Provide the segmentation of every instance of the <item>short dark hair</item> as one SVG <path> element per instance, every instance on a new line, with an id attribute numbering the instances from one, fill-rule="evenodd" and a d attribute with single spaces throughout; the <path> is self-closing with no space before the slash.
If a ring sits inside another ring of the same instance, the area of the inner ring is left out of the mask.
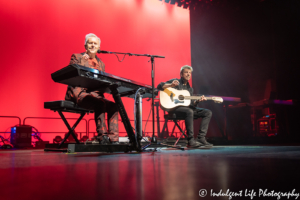
<path id="1" fill-rule="evenodd" d="M 180 73 L 181 75 L 184 69 L 188 69 L 192 71 L 190 72 L 193 72 L 193 68 L 192 67 L 188 65 L 183 65 L 185 66 L 182 66 L 180 70 Z"/>

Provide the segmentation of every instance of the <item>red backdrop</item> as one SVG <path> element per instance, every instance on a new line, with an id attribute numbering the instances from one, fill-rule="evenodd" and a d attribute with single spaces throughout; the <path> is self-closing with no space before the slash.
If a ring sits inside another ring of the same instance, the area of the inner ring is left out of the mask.
<path id="1" fill-rule="evenodd" d="M 54 0 L 40 0 L 6 1 L 0 1 L 1 53 L 2 57 L 0 79 L 1 84 L 0 91 L 1 96 L 0 101 L 1 111 L 0 115 L 19 116 L 22 120 L 26 117 L 58 117 L 59 114 L 43 109 L 43 102 L 64 99 L 66 86 L 52 81 L 50 74 L 55 71 L 68 65 L 71 53 L 79 53 L 84 51 L 84 36 L 88 33 L 94 33 L 101 38 L 101 49 L 111 51 L 161 55 L 167 57 L 163 59 L 156 59 L 155 80 L 155 85 L 162 81 L 179 76 L 179 70 L 182 65 L 190 63 L 190 40 L 189 11 L 157 0 L 129 0 L 125 1 L 115 0 L 66 0 L 62 1 Z M 151 65 L 147 57 L 126 57 L 122 63 L 118 62 L 115 55 L 99 55 L 106 65 L 106 72 L 151 85 Z M 36 127 L 40 132 L 62 131 L 67 130 L 60 120 L 27 119 L 25 123 Z M 0 118 L 0 131 L 4 131 L 18 122 L 13 119 Z M 133 99 L 123 99 L 129 118 L 133 120 Z M 149 114 L 151 101 L 143 100 L 143 119 L 147 118 Z M 51 141 L 55 135 L 43 134 L 42 138 Z M 85 124 L 81 124 L 77 131 L 84 131 Z M 94 123 L 91 123 L 90 131 L 94 131 Z M 92 119 L 93 115 L 87 115 L 85 119 Z M 151 131 L 151 122 L 147 126 L 147 130 Z M 76 117 L 70 113 L 67 117 Z M 120 130 L 124 131 L 122 126 L 120 122 Z M 111 98 L 108 94 L 106 98 Z"/>

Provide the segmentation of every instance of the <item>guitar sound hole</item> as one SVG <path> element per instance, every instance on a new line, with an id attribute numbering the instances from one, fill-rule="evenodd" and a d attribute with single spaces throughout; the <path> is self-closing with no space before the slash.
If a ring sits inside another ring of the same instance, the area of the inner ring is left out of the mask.
<path id="1" fill-rule="evenodd" d="M 184 100 L 184 96 L 183 95 L 179 95 L 178 98 L 180 100 Z"/>

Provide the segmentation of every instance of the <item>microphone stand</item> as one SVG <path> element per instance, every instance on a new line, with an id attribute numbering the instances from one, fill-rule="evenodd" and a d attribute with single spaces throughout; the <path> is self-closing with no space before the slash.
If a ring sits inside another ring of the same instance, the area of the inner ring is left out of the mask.
<path id="1" fill-rule="evenodd" d="M 143 150 L 152 144 L 152 143 L 157 144 L 157 139 L 155 136 L 155 124 L 154 107 L 154 91 L 155 87 L 154 86 L 155 75 L 154 70 L 154 58 L 164 58 L 166 57 L 157 55 L 141 54 L 126 53 L 118 52 L 113 52 L 101 50 L 102 51 L 98 50 L 97 53 L 112 54 L 120 54 L 132 56 L 139 56 L 150 57 L 151 63 L 151 69 L 152 87 L 152 122 L 153 120 L 152 127 L 152 137 L 151 142 L 143 147 L 142 150 Z M 169 145 L 163 144 L 160 145 L 166 146 L 173 147 L 177 148 L 182 149 L 182 148 Z"/>
<path id="2" fill-rule="evenodd" d="M 152 85 L 152 118 L 153 122 L 152 125 L 152 130 L 153 130 L 151 142 L 143 147 L 142 150 L 146 149 L 148 147 L 153 143 L 154 144 L 158 144 L 157 141 L 157 137 L 156 139 L 154 132 L 155 134 L 155 124 L 154 107 L 154 82 L 155 78 L 154 67 L 154 58 L 166 58 L 163 56 L 151 55 L 145 54 L 148 56 L 146 57 L 151 57 L 151 67 Z M 177 147 L 172 145 L 164 144 L 160 143 L 159 145 L 164 146 L 175 148 L 182 150 L 184 150 L 185 149 L 181 147 Z M 156 149 L 155 150 L 156 152 Z"/>

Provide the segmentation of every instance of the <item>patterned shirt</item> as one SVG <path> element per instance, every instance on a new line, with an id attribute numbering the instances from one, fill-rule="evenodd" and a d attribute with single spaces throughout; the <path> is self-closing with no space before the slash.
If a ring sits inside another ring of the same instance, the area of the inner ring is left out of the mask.
<path id="1" fill-rule="evenodd" d="M 100 91 L 94 91 L 90 92 L 86 91 L 89 89 L 85 88 L 68 86 L 65 98 L 65 100 L 73 101 L 75 103 L 79 103 L 85 96 L 90 95 L 95 96 L 93 97 L 103 98 L 103 93 L 98 92 Z M 105 70 L 105 64 L 96 56 L 94 59 L 90 58 L 85 64 L 84 66 L 87 67 L 99 70 L 104 72 Z M 73 64 L 78 64 L 80 65 L 82 57 L 85 53 L 80 53 L 82 54 L 74 54 L 71 56 L 70 65 Z"/>

